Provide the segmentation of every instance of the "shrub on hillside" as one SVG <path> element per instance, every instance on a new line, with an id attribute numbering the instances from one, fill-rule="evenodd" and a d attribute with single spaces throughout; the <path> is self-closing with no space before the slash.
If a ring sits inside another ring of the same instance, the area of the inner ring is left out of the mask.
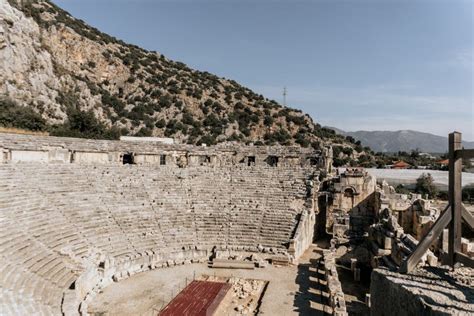
<path id="1" fill-rule="evenodd" d="M 159 120 L 155 123 L 155 126 L 158 128 L 164 128 L 166 125 L 166 121 L 163 119 L 161 119 Z"/>
<path id="2" fill-rule="evenodd" d="M 215 145 L 216 143 L 216 138 L 211 135 L 204 135 L 198 140 L 196 144 L 199 146 L 202 144 L 205 144 L 209 146 L 211 145 Z"/>
<path id="3" fill-rule="evenodd" d="M 32 108 L 19 106 L 18 104 L 11 100 L 7 99 L 0 99 L 0 126 L 5 127 L 10 127 L 30 130 L 35 131 L 42 131 L 46 129 L 46 121 L 42 118 L 40 114 L 36 113 Z"/>
<path id="4" fill-rule="evenodd" d="M 133 136 L 142 137 L 147 137 L 152 136 L 152 130 L 148 128 L 144 127 L 143 127 Z"/>
<path id="5" fill-rule="evenodd" d="M 97 139 L 119 139 L 121 132 L 119 129 L 114 127 L 108 128 L 97 119 L 92 111 L 83 111 L 76 109 L 68 109 L 68 119 L 64 124 L 55 126 L 51 128 L 51 135 L 55 136 L 84 138 Z"/>
<path id="6" fill-rule="evenodd" d="M 274 120 L 270 115 L 266 115 L 264 118 L 264 125 L 269 127 L 273 125 L 274 121 Z"/>
<path id="7" fill-rule="evenodd" d="M 291 137 L 291 135 L 285 130 L 281 129 L 273 133 L 266 133 L 264 136 L 264 140 L 265 140 L 267 144 L 279 143 L 283 145 L 286 145 Z"/>
<path id="8" fill-rule="evenodd" d="M 123 116 L 125 108 L 125 104 L 119 99 L 115 96 L 111 95 L 108 91 L 104 90 L 101 92 L 103 92 L 101 100 L 103 104 L 112 107 L 119 116 Z"/>

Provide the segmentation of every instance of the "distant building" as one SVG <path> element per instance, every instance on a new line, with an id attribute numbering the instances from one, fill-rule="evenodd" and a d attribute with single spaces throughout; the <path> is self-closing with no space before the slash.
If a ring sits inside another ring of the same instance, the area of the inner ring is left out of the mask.
<path id="1" fill-rule="evenodd" d="M 436 157 L 429 153 L 419 153 L 419 156 L 427 159 L 432 159 L 432 160 L 436 158 Z"/>
<path id="2" fill-rule="evenodd" d="M 439 161 L 436 163 L 442 166 L 448 166 L 449 162 L 449 159 L 445 159 L 443 160 Z"/>
<path id="3" fill-rule="evenodd" d="M 398 161 L 394 163 L 391 167 L 391 169 L 407 169 L 411 167 L 411 165 L 406 162 L 402 161 Z"/>

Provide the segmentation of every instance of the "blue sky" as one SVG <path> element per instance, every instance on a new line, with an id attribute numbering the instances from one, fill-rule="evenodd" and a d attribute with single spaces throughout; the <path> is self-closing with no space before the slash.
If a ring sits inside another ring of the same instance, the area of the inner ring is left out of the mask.
<path id="1" fill-rule="evenodd" d="M 183 62 L 193 68 L 208 71 L 222 77 L 231 78 L 261 94 L 281 102 L 283 86 L 288 88 L 287 104 L 309 113 L 318 123 L 348 130 L 388 130 L 413 129 L 445 136 L 452 130 L 462 131 L 465 140 L 474 140 L 473 63 L 473 0 L 401 0 L 397 1 L 381 0 L 310 1 L 248 0 L 53 0 L 56 4 L 104 32 L 147 49 L 159 51 L 169 58 Z"/>

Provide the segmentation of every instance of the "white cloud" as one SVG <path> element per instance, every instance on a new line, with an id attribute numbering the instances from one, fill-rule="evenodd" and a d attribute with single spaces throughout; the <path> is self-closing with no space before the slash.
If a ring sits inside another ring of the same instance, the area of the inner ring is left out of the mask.
<path id="1" fill-rule="evenodd" d="M 472 50 L 464 49 L 466 50 L 461 50 L 454 53 L 454 56 L 452 64 L 456 66 L 458 66 L 466 68 L 471 71 L 474 69 L 474 63 L 473 54 Z"/>
<path id="2" fill-rule="evenodd" d="M 427 65 L 436 69 L 440 68 L 459 69 L 468 71 L 472 73 L 474 66 L 473 50 L 471 46 L 471 48 L 460 49 L 453 51 L 442 59 L 437 60 L 428 62 Z"/>

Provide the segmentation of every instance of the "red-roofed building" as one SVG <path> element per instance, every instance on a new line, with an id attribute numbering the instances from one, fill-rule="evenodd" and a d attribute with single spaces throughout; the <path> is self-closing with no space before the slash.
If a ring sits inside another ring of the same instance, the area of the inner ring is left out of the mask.
<path id="1" fill-rule="evenodd" d="M 393 169 L 407 169 L 412 166 L 406 162 L 402 161 L 398 161 L 394 163 L 391 167 Z"/>
<path id="2" fill-rule="evenodd" d="M 448 166 L 449 164 L 449 159 L 446 159 L 436 162 L 440 165 L 444 166 Z"/>

